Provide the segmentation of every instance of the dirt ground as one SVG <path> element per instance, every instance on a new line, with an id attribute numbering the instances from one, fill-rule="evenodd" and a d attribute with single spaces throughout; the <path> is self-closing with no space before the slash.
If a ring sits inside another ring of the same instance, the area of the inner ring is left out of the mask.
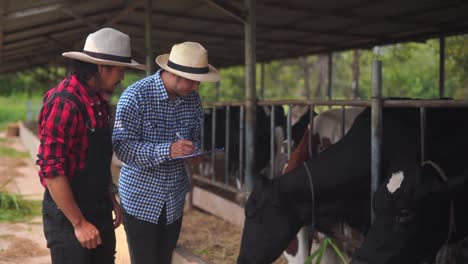
<path id="1" fill-rule="evenodd" d="M 201 257 L 208 263 L 223 264 L 235 263 L 239 251 L 241 236 L 241 229 L 216 217 L 193 208 L 185 213 L 179 243 Z M 0 264 L 46 264 L 50 263 L 49 249 L 47 249 L 42 227 L 42 218 L 38 216 L 23 223 L 12 223 L 0 222 Z M 16 158 L 0 157 L 0 186 L 5 185 L 6 190 L 24 195 L 26 199 L 37 200 L 42 200 L 43 189 L 39 182 L 37 174 L 38 168 L 31 157 Z M 117 245 L 116 264 L 130 264 L 124 229 L 121 225 L 116 231 Z M 27 151 L 18 138 L 5 138 L 5 134 L 0 132 L 0 145 L 13 148 L 19 151 Z M 274 263 L 281 264 L 288 262 L 282 257 Z"/>
<path id="2" fill-rule="evenodd" d="M 41 217 L 35 217 L 22 223 L 12 223 L 0 222 L 0 264 L 8 263 L 17 264 L 45 264 L 50 263 L 49 251 L 46 247 L 45 239 L 43 235 Z M 38 180 L 37 169 L 31 158 L 14 158 L 0 157 L 0 186 L 5 185 L 5 189 L 10 192 L 18 193 L 24 195 L 26 199 L 37 200 L 41 200 L 43 189 Z M 5 138 L 5 133 L 0 133 L 0 145 L 6 147 L 10 147 L 20 151 L 26 151 L 18 138 Z"/>
<path id="3" fill-rule="evenodd" d="M 240 227 L 235 226 L 219 218 L 196 209 L 192 209 L 184 214 L 184 216 L 179 243 L 193 252 L 198 255 L 208 263 L 217 264 L 231 264 L 236 263 L 237 256 L 239 252 L 242 231 Z M 282 257 L 273 263 L 277 264 L 283 264 L 287 263 L 286 258 Z"/>

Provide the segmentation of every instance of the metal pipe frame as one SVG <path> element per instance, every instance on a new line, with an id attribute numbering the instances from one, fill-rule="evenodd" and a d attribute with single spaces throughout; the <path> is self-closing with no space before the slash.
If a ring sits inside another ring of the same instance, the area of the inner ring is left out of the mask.
<path id="1" fill-rule="evenodd" d="M 271 167 L 269 178 L 272 179 L 274 178 L 274 160 L 275 156 L 274 153 L 275 149 L 274 146 L 275 140 L 274 142 L 275 123 L 275 105 L 271 106 L 270 125 L 270 169 Z"/>
<path id="2" fill-rule="evenodd" d="M 226 106 L 226 116 L 225 123 L 226 127 L 225 134 L 225 153 L 224 151 L 225 159 L 224 157 L 225 166 L 224 171 L 225 169 L 225 185 L 228 185 L 229 181 L 229 171 L 230 159 L 229 155 L 230 151 L 230 106 Z"/>
<path id="3" fill-rule="evenodd" d="M 245 182 L 244 171 L 243 172 L 244 165 L 243 167 L 244 161 L 244 143 L 245 145 L 244 138 L 244 122 L 245 118 L 244 117 L 245 108 L 242 104 L 242 106 L 240 106 L 240 116 L 239 121 L 240 119 L 239 130 L 239 179 L 242 184 L 243 183 Z"/>
<path id="4" fill-rule="evenodd" d="M 291 121 L 292 117 L 292 105 L 288 105 L 287 123 L 287 143 L 288 141 L 287 148 L 287 154 L 288 160 L 289 160 L 291 156 L 292 146 L 291 147 L 292 133 Z"/>
<path id="5" fill-rule="evenodd" d="M 262 100 L 257 102 L 257 106 L 271 106 L 273 105 L 278 106 L 282 105 L 319 106 L 343 106 L 366 107 L 371 107 L 371 100 L 300 100 Z M 383 107 L 393 107 L 391 108 L 406 107 L 416 108 L 423 107 L 427 108 L 450 107 L 468 107 L 468 100 L 453 100 L 449 99 L 441 100 L 436 99 L 420 100 L 402 100 L 386 99 L 382 98 Z M 205 108 L 216 106 L 244 106 L 245 102 L 223 102 L 221 103 L 216 103 L 204 104 Z"/>
<path id="6" fill-rule="evenodd" d="M 421 161 L 421 165 L 425 162 L 426 158 L 426 109 L 423 107 L 421 107 L 420 110 L 420 141 Z"/>
<path id="7" fill-rule="evenodd" d="M 381 177 L 382 138 L 382 62 L 377 60 L 373 62 L 372 69 L 372 95 L 371 104 L 372 102 L 371 111 L 371 194 L 370 192 L 371 200 L 371 205 L 370 209 L 371 213 L 371 223 L 374 223 L 375 215 L 373 209 L 373 199 L 379 185 Z"/>
<path id="8" fill-rule="evenodd" d="M 445 37 L 441 36 L 439 40 L 440 45 L 439 46 L 439 98 L 443 98 L 445 95 L 445 50 L 446 52 L 445 43 Z"/>
<path id="9" fill-rule="evenodd" d="M 215 153 L 214 151 L 216 147 L 216 107 L 213 107 L 212 110 L 212 132 L 211 145 L 211 149 L 213 152 L 211 153 L 211 157 L 212 173 L 211 177 L 212 181 L 215 181 L 215 161 L 216 163 L 215 157 Z"/>

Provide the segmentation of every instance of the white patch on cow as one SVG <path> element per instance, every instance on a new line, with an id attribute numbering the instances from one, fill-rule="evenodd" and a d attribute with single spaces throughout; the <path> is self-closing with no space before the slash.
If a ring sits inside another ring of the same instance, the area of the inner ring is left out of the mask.
<path id="1" fill-rule="evenodd" d="M 398 171 L 400 172 L 393 173 L 386 187 L 390 193 L 393 193 L 400 188 L 401 184 L 404 179 L 404 175 L 402 171 Z"/>

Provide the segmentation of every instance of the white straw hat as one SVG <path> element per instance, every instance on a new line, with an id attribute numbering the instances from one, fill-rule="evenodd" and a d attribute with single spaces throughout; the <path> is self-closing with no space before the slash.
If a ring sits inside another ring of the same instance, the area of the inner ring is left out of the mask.
<path id="1" fill-rule="evenodd" d="M 208 52 L 203 46 L 195 42 L 183 42 L 185 43 L 175 44 L 172 48 L 170 54 L 163 54 L 158 56 L 155 61 L 163 69 L 182 77 L 192 80 L 204 82 L 217 82 L 220 78 L 218 71 L 212 65 L 208 64 Z"/>
<path id="2" fill-rule="evenodd" d="M 137 62 L 131 59 L 131 54 L 130 37 L 127 35 L 121 32 L 111 28 L 104 28 L 88 35 L 82 52 L 73 51 L 71 52 L 66 52 L 62 54 L 65 57 L 91 63 L 101 65 L 121 66 L 130 67 L 141 70 L 146 70 L 146 65 L 137 63 Z"/>

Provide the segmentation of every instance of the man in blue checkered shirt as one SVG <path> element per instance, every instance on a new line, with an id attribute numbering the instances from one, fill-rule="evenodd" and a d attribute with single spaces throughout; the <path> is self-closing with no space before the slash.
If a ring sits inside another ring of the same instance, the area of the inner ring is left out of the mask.
<path id="1" fill-rule="evenodd" d="M 185 196 L 189 189 L 188 177 L 184 164 L 185 160 L 193 166 L 199 162 L 198 158 L 176 159 L 200 150 L 200 133 L 203 117 L 203 111 L 200 98 L 197 92 L 200 82 L 216 82 L 220 78 L 217 70 L 208 63 L 207 51 L 197 42 L 185 42 L 173 46 L 170 53 L 158 56 L 155 61 L 162 68 L 153 75 L 138 81 L 125 90 L 118 102 L 113 137 L 114 148 L 117 155 L 123 162 L 119 182 L 120 197 L 123 210 L 123 220 L 132 264 L 158 263 L 169 264 L 180 233 Z"/>

